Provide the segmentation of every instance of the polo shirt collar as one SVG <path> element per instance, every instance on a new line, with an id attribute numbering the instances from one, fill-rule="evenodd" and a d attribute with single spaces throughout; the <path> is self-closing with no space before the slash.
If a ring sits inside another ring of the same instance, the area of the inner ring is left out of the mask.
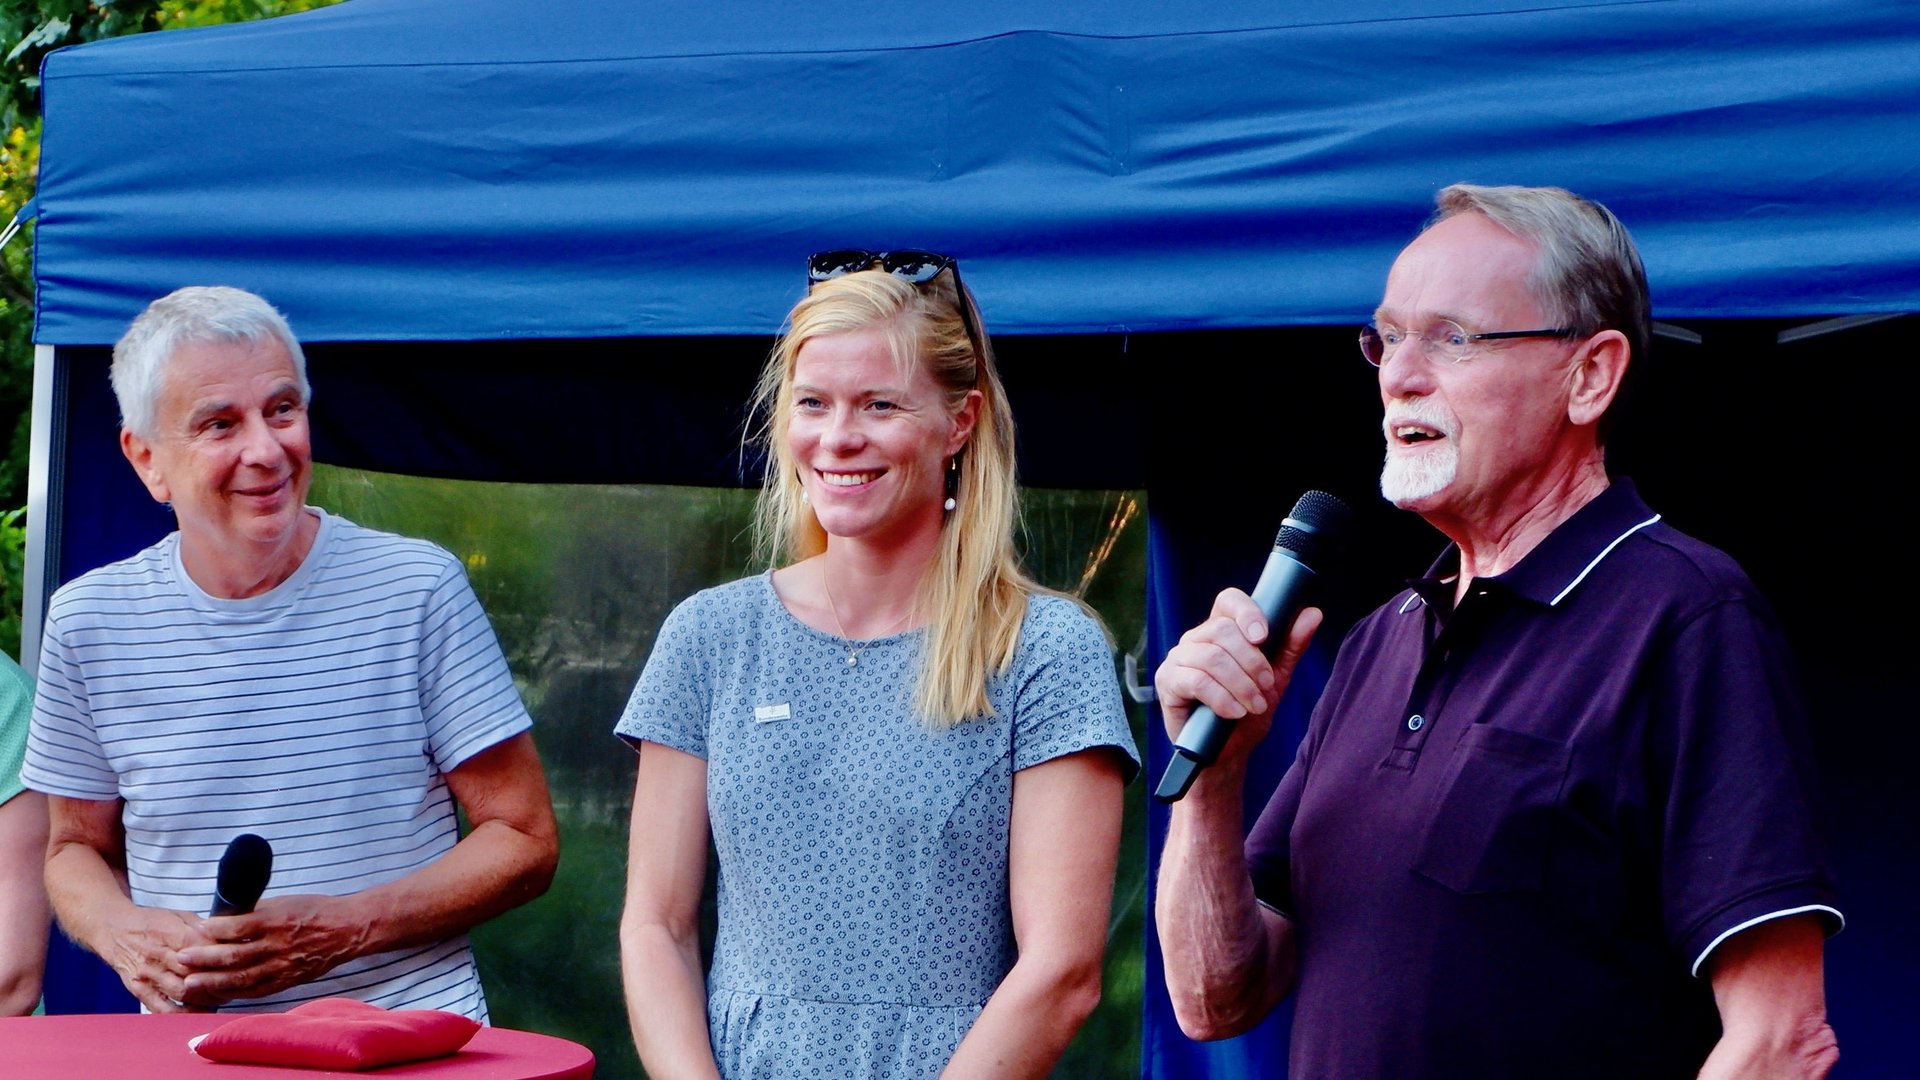
<path id="1" fill-rule="evenodd" d="M 1555 529 L 1518 563 L 1503 574 L 1476 580 L 1547 607 L 1558 604 L 1624 539 L 1661 520 L 1644 502 L 1630 479 L 1617 478 L 1602 492 Z M 1450 543 L 1423 577 L 1407 582 L 1434 611 L 1445 612 L 1452 606 L 1453 583 L 1458 574 L 1459 550 Z"/>

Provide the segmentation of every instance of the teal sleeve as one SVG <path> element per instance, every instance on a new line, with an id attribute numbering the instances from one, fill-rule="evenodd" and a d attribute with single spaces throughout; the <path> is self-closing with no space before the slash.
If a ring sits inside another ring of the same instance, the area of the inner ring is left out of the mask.
<path id="1" fill-rule="evenodd" d="M 0 653 L 0 803 L 5 803 L 23 790 L 19 777 L 27 739 L 33 701 L 33 684 L 31 679 L 12 658 Z"/>

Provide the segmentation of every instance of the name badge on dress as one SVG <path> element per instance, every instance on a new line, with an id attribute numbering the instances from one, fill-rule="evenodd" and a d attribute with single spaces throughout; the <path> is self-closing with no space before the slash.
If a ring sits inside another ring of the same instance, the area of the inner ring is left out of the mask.
<path id="1" fill-rule="evenodd" d="M 789 719 L 791 715 L 789 705 L 783 702 L 777 704 L 756 706 L 754 710 L 754 717 L 757 723 L 766 723 Z"/>

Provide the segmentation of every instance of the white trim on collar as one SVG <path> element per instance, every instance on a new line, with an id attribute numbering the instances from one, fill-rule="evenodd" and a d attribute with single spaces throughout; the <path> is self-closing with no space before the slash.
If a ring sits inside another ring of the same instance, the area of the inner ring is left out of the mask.
<path id="1" fill-rule="evenodd" d="M 1409 598 L 1399 609 L 1398 614 L 1405 614 L 1417 604 L 1425 605 L 1424 597 L 1416 590 L 1412 590 Z M 1437 580 L 1443 584 L 1450 584 L 1456 582 L 1460 575 L 1456 574 Z"/>
<path id="2" fill-rule="evenodd" d="M 1629 528 L 1600 551 L 1563 590 L 1549 602 L 1549 606 L 1556 606 L 1616 547 L 1631 535 L 1661 520 L 1661 514 L 1657 514 Z"/>

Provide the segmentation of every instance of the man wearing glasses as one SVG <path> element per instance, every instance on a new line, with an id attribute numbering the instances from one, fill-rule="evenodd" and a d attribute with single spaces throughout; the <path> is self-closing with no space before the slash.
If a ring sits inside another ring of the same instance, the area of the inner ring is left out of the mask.
<path id="1" fill-rule="evenodd" d="M 1270 665 L 1258 650 L 1270 631 L 1247 595 L 1231 588 L 1167 656 L 1156 677 L 1161 706 L 1174 733 L 1200 702 L 1238 723 L 1228 746 L 1172 812 L 1161 866 L 1156 914 L 1171 997 L 1182 1028 L 1199 1039 L 1241 1033 L 1293 991 L 1292 1077 L 1821 1077 L 1838 1057 L 1822 992 L 1822 940 L 1841 923 L 1814 818 L 1815 777 L 1784 639 L 1767 605 L 1731 558 L 1675 530 L 1604 466 L 1606 422 L 1632 364 L 1644 361 L 1650 325 L 1646 277 L 1630 237 L 1607 209 L 1560 189 L 1453 186 L 1440 193 L 1435 221 L 1399 255 L 1360 349 L 1378 369 L 1387 445 L 1381 492 L 1453 541 L 1427 574 L 1358 624 L 1345 639 L 1294 764 L 1247 836 L 1241 811 L 1246 762 L 1320 616 L 1304 612 Z"/>

